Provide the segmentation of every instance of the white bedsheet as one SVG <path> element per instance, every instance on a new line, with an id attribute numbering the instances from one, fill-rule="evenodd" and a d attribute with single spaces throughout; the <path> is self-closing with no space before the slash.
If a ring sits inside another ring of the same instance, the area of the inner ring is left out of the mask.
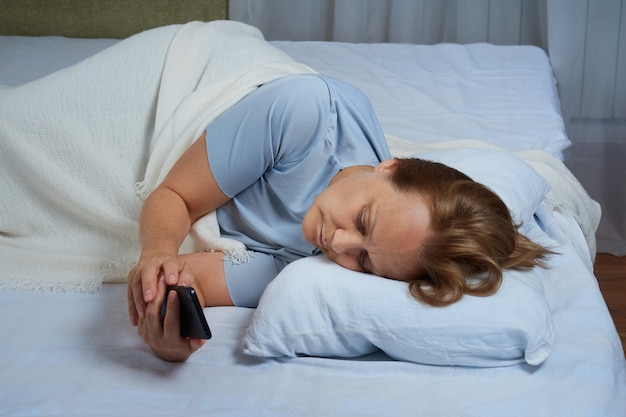
<path id="1" fill-rule="evenodd" d="M 355 44 L 320 42 L 275 42 L 274 44 L 296 59 L 327 75 L 346 78 L 370 96 L 385 133 L 417 142 L 428 142 L 457 139 L 481 139 L 509 150 L 543 149 L 562 159 L 562 152 L 570 143 L 564 129 L 556 86 L 548 58 L 540 48 L 529 46 L 506 47 L 487 44 L 459 45 L 455 44 L 424 45 L 402 44 L 388 44 L 382 48 L 376 44 Z"/>
<path id="2" fill-rule="evenodd" d="M 260 359 L 243 355 L 240 341 L 253 312 L 247 308 L 209 308 L 204 311 L 215 336 L 184 364 L 170 364 L 155 358 L 128 323 L 124 284 L 107 284 L 96 294 L 0 291 L 0 416 L 201 416 L 550 416 L 626 416 L 626 368 L 622 347 L 594 277 L 586 243 L 574 219 L 569 214 L 543 207 L 537 215 L 543 228 L 560 245 L 545 284 L 546 297 L 554 315 L 557 342 L 550 357 L 538 368 L 525 365 L 488 369 L 428 366 L 392 361 L 381 353 L 351 360 L 314 358 Z M 558 157 L 568 142 L 563 129 L 548 61 L 537 49 L 492 47 L 488 45 L 420 47 L 415 45 L 375 46 L 314 43 L 277 43 L 279 47 L 317 70 L 355 83 L 371 97 L 386 132 L 418 142 L 431 142 L 435 139 L 478 138 L 512 150 L 543 148 Z M 48 60 L 56 70 L 115 42 L 110 40 L 33 39 L 0 37 L 0 84 L 20 84 L 46 74 Z M 410 93 L 424 98 L 418 102 L 409 101 Z M 390 73 L 400 71 L 401 78 L 391 79 Z M 411 71 L 410 62 L 421 66 Z M 441 57 L 447 64 L 434 64 Z M 491 72 L 495 65 L 503 70 Z"/>

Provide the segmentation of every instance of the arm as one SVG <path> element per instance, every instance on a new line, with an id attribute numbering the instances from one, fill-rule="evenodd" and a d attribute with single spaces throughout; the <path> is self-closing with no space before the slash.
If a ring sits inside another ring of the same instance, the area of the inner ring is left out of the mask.
<path id="1" fill-rule="evenodd" d="M 166 285 L 189 285 L 195 287 L 202 305 L 214 298 L 207 300 L 204 294 L 212 293 L 206 289 L 215 281 L 219 290 L 220 279 L 224 288 L 223 265 L 216 259 L 210 265 L 216 268 L 215 275 L 208 271 L 198 280 L 191 267 L 197 262 L 187 262 L 184 257 L 179 257 L 178 251 L 191 226 L 198 218 L 224 204 L 229 198 L 221 191 L 214 178 L 208 162 L 205 137 L 204 133 L 179 159 L 162 183 L 153 191 L 144 204 L 140 217 L 139 232 L 142 251 L 139 262 L 130 272 L 128 278 L 128 307 L 131 324 L 139 327 L 138 332 L 160 357 L 172 360 L 183 359 L 202 345 L 200 341 L 181 340 L 176 316 L 168 314 L 162 327 L 158 310 L 164 299 Z M 185 355 L 172 355 L 172 346 L 189 350 Z M 168 310 L 178 312 L 177 299 L 168 300 L 173 303 Z M 163 345 L 168 349 L 167 353 L 162 352 Z M 161 273 L 164 279 L 158 279 Z"/>
<path id="2" fill-rule="evenodd" d="M 229 199 L 218 186 L 211 171 L 206 154 L 205 133 L 180 158 L 164 180 L 151 194 L 146 200 L 141 213 L 139 231 L 142 252 L 138 265 L 129 273 L 128 288 L 129 313 L 132 325 L 136 325 L 137 319 L 143 317 L 147 305 L 155 300 L 157 292 L 157 277 L 162 271 L 167 285 L 192 285 L 193 278 L 190 268 L 178 258 L 178 250 L 193 223 L 200 217 L 224 204 Z M 204 302 L 204 297 L 199 301 Z"/>
<path id="3" fill-rule="evenodd" d="M 166 315 L 163 326 L 158 319 L 158 307 L 163 302 L 166 284 L 194 285 L 202 305 L 217 305 L 232 304 L 224 280 L 223 259 L 220 253 L 205 253 L 178 256 L 179 247 L 194 221 L 203 215 L 217 208 L 252 185 L 277 164 L 282 162 L 288 166 L 308 152 L 308 144 L 317 141 L 319 132 L 325 132 L 328 122 L 328 111 L 320 111 L 329 107 L 328 89 L 325 83 L 315 78 L 298 77 L 285 79 L 259 87 L 207 126 L 207 133 L 211 138 L 223 138 L 210 143 L 211 154 L 209 159 L 206 150 L 206 135 L 199 138 L 173 167 L 164 181 L 146 201 L 140 220 L 140 233 L 142 252 L 139 264 L 129 273 L 128 302 L 131 322 L 139 327 L 138 331 L 159 357 L 172 360 L 184 360 L 192 351 L 191 341 L 181 341 L 176 331 L 177 322 Z M 168 311 L 177 310 L 177 306 L 168 304 Z M 213 173 L 219 174 L 219 187 Z M 286 85 L 287 80 L 294 80 L 293 84 Z M 164 279 L 157 278 L 162 271 Z M 294 118 L 294 112 L 300 116 Z"/>

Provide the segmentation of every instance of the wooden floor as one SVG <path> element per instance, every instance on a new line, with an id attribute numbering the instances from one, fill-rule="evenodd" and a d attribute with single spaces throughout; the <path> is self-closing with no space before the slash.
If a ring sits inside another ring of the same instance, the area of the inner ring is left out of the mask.
<path id="1" fill-rule="evenodd" d="M 595 264 L 595 273 L 598 279 L 602 293 L 610 311 L 619 334 L 621 338 L 622 344 L 626 352 L 626 256 L 622 257 L 618 257 L 607 254 L 597 254 Z"/>

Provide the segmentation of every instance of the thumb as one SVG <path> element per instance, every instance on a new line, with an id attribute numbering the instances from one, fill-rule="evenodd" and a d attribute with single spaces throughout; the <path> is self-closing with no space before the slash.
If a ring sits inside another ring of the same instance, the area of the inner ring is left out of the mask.
<path id="1" fill-rule="evenodd" d="M 189 341 L 189 343 L 190 351 L 193 352 L 199 349 L 205 344 L 205 340 L 201 339 L 190 338 Z"/>

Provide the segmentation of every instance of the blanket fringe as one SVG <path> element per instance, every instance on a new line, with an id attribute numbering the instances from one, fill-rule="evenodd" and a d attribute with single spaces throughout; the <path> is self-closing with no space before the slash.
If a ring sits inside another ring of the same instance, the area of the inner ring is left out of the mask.
<path id="1" fill-rule="evenodd" d="M 93 279 L 81 281 L 53 282 L 48 282 L 40 280 L 35 280 L 20 278 L 20 280 L 4 281 L 0 281 L 0 290 L 12 290 L 19 291 L 40 292 L 83 293 L 87 294 L 100 291 L 103 281 L 100 277 L 94 277 Z"/>
<path id="2" fill-rule="evenodd" d="M 105 259 L 105 265 L 99 274 L 103 279 L 103 283 L 122 283 L 127 282 L 128 273 L 134 268 L 138 261 L 128 258 L 124 258 L 120 259 Z"/>
<path id="3" fill-rule="evenodd" d="M 145 200 L 150 194 L 153 190 L 149 183 L 148 182 L 144 180 L 145 181 L 137 182 L 135 185 L 135 193 L 143 200 Z"/>
<path id="4" fill-rule="evenodd" d="M 244 264 L 248 262 L 250 258 L 250 251 L 246 250 L 241 250 L 237 248 L 229 252 L 224 252 L 225 258 L 223 259 L 230 261 L 234 265 Z"/>

